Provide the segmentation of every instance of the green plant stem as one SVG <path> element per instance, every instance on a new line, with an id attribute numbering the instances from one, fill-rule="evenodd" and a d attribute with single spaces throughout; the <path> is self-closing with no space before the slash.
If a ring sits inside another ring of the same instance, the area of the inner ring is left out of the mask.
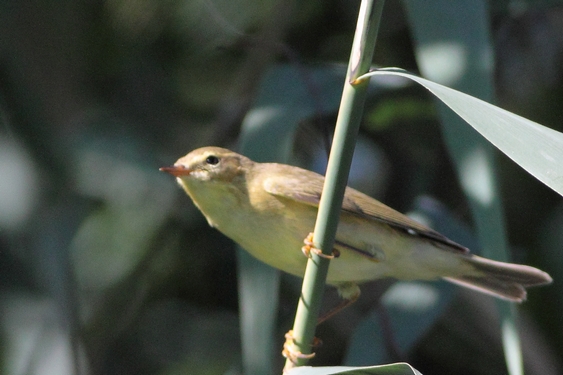
<path id="1" fill-rule="evenodd" d="M 356 81 L 358 77 L 368 71 L 371 63 L 381 16 L 384 0 L 362 0 L 358 20 L 339 111 L 321 199 L 315 228 L 313 241 L 316 248 L 321 249 L 326 256 L 332 253 L 338 221 L 357 135 L 365 101 L 369 80 Z M 312 353 L 312 343 L 330 260 L 313 254 L 307 265 L 293 329 L 294 349 L 305 354 Z M 306 364 L 307 359 L 301 358 L 295 363 L 286 360 L 285 370 Z"/>

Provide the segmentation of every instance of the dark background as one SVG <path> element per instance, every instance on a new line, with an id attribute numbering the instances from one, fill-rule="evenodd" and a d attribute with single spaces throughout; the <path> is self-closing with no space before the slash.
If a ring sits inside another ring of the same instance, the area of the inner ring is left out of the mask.
<path id="1" fill-rule="evenodd" d="M 0 9 L 0 374 L 58 374 L 83 373 L 85 367 L 93 374 L 236 374 L 240 366 L 235 252 L 233 243 L 211 228 L 171 178 L 157 171 L 198 146 L 213 145 L 236 147 L 241 122 L 251 106 L 265 71 L 281 64 L 295 67 L 347 63 L 357 15 L 357 2 L 337 0 L 289 2 L 208 0 L 183 2 L 178 0 L 2 1 Z M 381 167 L 370 192 L 399 211 L 409 211 L 419 195 L 431 196 L 442 202 L 456 217 L 470 226 L 471 216 L 444 147 L 432 100 L 420 89 L 409 85 L 368 101 L 361 133 L 369 154 Z M 552 287 L 532 290 L 522 311 L 523 341 L 531 343 L 538 354 L 525 362 L 530 373 L 556 373 L 563 353 L 560 286 L 563 212 L 560 197 L 499 153 L 499 174 L 513 259 L 547 270 L 556 281 Z M 533 7 L 495 0 L 490 5 L 490 26 L 494 41 L 497 105 L 562 132 L 563 10 L 556 2 L 539 2 Z M 480 317 L 494 326 L 494 311 L 462 294 L 415 348 L 398 356 L 426 373 L 505 373 L 500 342 L 489 323 L 478 325 Z M 386 2 L 374 63 L 417 71 L 408 24 L 399 1 Z M 300 123 L 295 163 L 324 157 L 322 136 L 334 121 L 334 113 Z M 317 364 L 339 365 L 346 351 L 347 334 L 340 334 L 330 341 L 331 325 L 327 326 Z M 280 296 L 280 350 L 284 331 L 289 328 L 297 299 L 294 288 Z M 346 317 L 351 331 L 369 303 L 363 303 Z M 292 278 L 283 278 L 282 289 L 296 283 Z"/>

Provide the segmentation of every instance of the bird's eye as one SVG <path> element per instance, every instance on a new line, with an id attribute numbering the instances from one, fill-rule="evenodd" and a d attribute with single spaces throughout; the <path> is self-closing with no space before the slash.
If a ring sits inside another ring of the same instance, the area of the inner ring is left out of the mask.
<path id="1" fill-rule="evenodd" d="M 211 155 L 206 158 L 206 163 L 211 165 L 215 165 L 219 163 L 219 158 L 213 155 Z"/>

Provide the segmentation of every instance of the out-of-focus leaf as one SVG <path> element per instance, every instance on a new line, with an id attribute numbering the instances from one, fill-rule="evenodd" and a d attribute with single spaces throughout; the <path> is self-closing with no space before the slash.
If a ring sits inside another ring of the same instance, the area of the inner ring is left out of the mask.
<path id="1" fill-rule="evenodd" d="M 0 228 L 10 230 L 17 230 L 27 220 L 39 198 L 38 177 L 36 167 L 30 157 L 30 156 L 23 147 L 12 139 L 5 138 L 0 135 L 0 175 L 4 177 L 0 181 Z"/>
<path id="2" fill-rule="evenodd" d="M 369 363 L 384 363 L 389 361 L 387 350 L 386 340 L 393 340 L 392 345 L 402 353 L 406 352 L 411 349 L 441 315 L 455 294 L 455 288 L 444 282 L 435 283 L 423 282 L 397 282 L 391 286 L 382 298 L 381 303 L 385 310 L 375 310 L 363 321 L 359 324 L 352 338 L 345 363 L 352 365 L 365 365 Z M 388 326 L 382 327 L 381 321 L 387 321 Z M 392 330 L 391 337 L 387 334 L 389 329 Z"/>
<path id="3" fill-rule="evenodd" d="M 242 128 L 240 142 L 240 151 L 252 159 L 259 162 L 270 161 L 288 161 L 292 147 L 294 132 L 300 121 L 314 115 L 335 112 L 338 107 L 345 74 L 345 67 L 331 66 L 302 69 L 286 65 L 275 67 L 268 72 L 263 80 L 255 102 L 252 108 L 245 117 Z"/>
<path id="4" fill-rule="evenodd" d="M 563 0 L 521 0 L 517 1 L 511 0 L 496 0 L 490 2 L 493 11 L 496 12 L 523 12 L 527 10 L 538 10 L 544 8 L 548 8 L 563 5 Z"/>
<path id="5" fill-rule="evenodd" d="M 73 362 L 78 359 L 69 355 L 72 345 L 72 340 L 68 333 L 68 328 L 56 320 L 61 307 L 54 299 L 46 297 L 38 298 L 36 294 L 24 293 L 7 293 L 3 292 L 0 297 L 0 312 L 2 317 L 3 347 L 2 373 L 11 374 L 28 374 L 32 375 L 45 374 L 52 374 L 67 375 L 76 374 Z M 80 365 L 86 368 L 86 359 L 84 348 L 81 344 L 76 353 L 79 357 Z"/>
<path id="6" fill-rule="evenodd" d="M 236 312 L 219 312 L 206 310 L 177 299 L 164 299 L 150 303 L 139 318 L 139 327 L 136 335 L 139 340 L 139 360 L 148 364 L 155 363 L 167 363 L 171 365 L 164 371 L 158 373 L 162 375 L 172 375 L 189 374 L 193 375 L 224 374 L 237 362 L 240 355 L 239 336 Z M 127 353 L 119 357 L 121 361 L 128 362 L 135 359 L 135 353 Z"/>
<path id="7" fill-rule="evenodd" d="M 94 145 L 83 149 L 78 153 L 74 177 L 77 188 L 81 193 L 105 203 L 98 209 L 93 211 L 81 224 L 73 240 L 71 250 L 71 258 L 79 285 L 87 289 L 100 291 L 120 281 L 136 268 L 146 255 L 150 247 L 150 241 L 165 220 L 172 204 L 176 188 L 165 176 L 125 158 L 100 147 L 95 147 L 94 140 L 89 141 Z M 120 144 L 115 144 L 117 150 L 125 147 Z"/>

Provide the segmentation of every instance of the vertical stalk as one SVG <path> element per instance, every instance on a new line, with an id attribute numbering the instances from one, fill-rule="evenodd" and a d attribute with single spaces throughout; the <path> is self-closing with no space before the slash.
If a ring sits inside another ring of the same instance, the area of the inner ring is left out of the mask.
<path id="1" fill-rule="evenodd" d="M 369 71 L 378 31 L 384 0 L 362 0 L 341 101 L 321 199 L 314 231 L 313 245 L 328 255 L 332 253 L 338 222 L 356 139 L 364 106 L 369 80 L 357 81 L 358 77 Z M 311 344 L 313 340 L 317 320 L 330 260 L 318 256 L 313 254 L 307 265 L 293 329 L 293 349 L 307 355 L 312 352 Z M 294 363 L 287 359 L 285 366 L 285 370 L 306 364 L 307 359 L 301 358 Z"/>

